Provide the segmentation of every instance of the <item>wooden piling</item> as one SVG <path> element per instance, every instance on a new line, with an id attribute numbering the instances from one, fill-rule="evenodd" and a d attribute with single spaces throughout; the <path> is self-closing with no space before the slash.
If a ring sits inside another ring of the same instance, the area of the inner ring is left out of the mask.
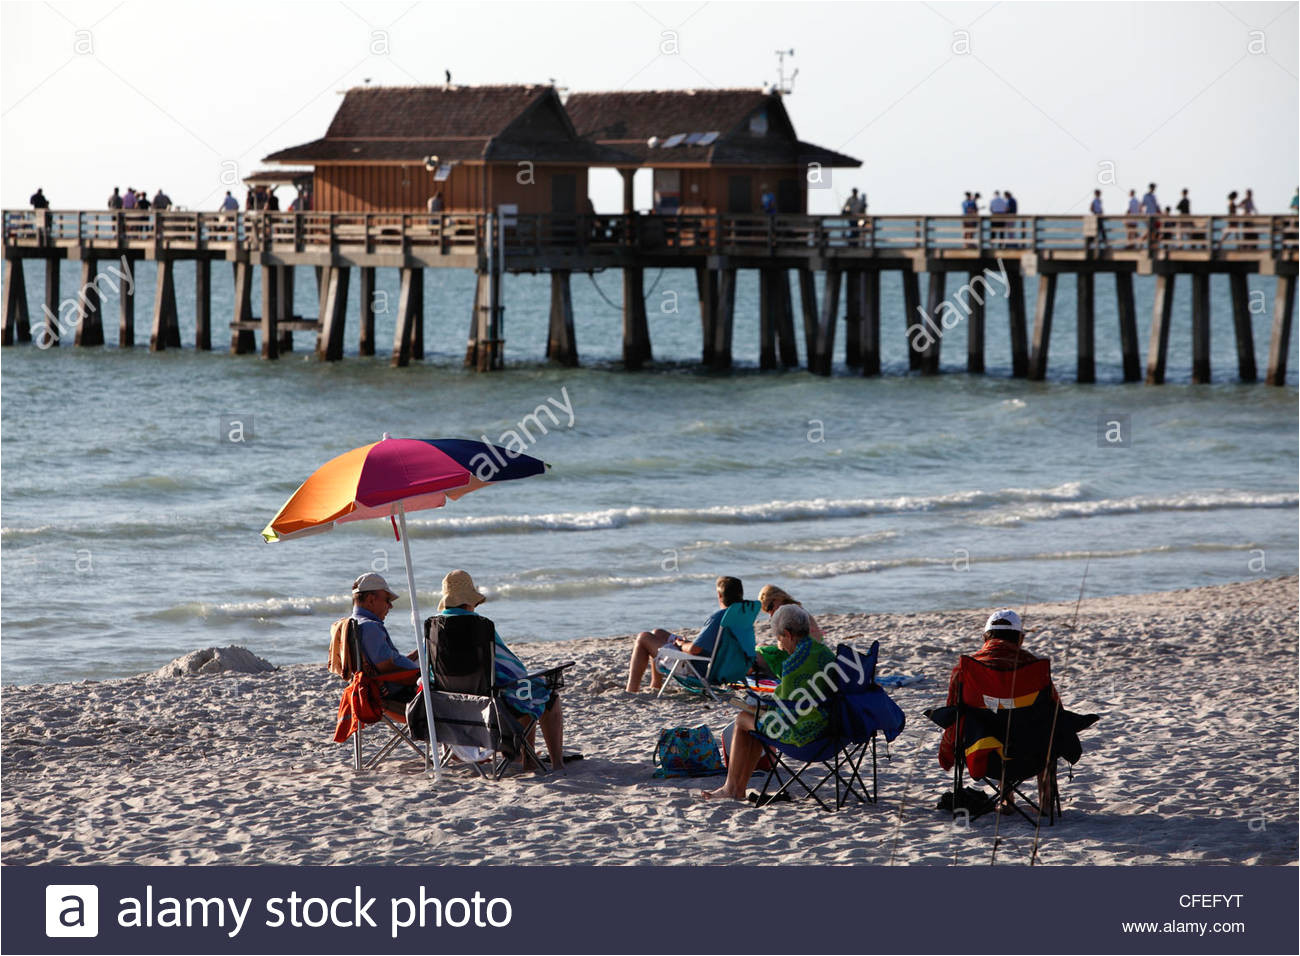
<path id="1" fill-rule="evenodd" d="M 135 343 L 135 299 L 134 292 L 136 265 L 136 260 L 130 259 L 124 255 L 122 260 L 126 265 L 129 272 L 129 282 L 119 278 L 119 304 L 120 308 L 118 348 L 133 348 Z"/>
<path id="2" fill-rule="evenodd" d="M 1132 273 L 1123 271 L 1115 272 L 1118 321 L 1123 363 L 1123 375 L 1125 383 L 1140 381 L 1142 377 Z"/>
<path id="3" fill-rule="evenodd" d="M 907 348 L 909 371 L 921 370 L 923 350 L 915 346 L 920 337 L 919 333 L 913 334 L 912 330 L 924 328 L 920 308 L 919 275 L 912 268 L 904 268 L 901 273 L 905 315 L 904 328 Z"/>
<path id="4" fill-rule="evenodd" d="M 253 278 L 253 266 L 247 262 L 236 262 L 232 264 L 234 276 L 234 317 L 232 323 L 231 354 L 250 354 L 256 350 L 256 342 L 253 330 L 245 326 L 253 322 L 251 302 Z"/>
<path id="5" fill-rule="evenodd" d="M 21 331 L 24 327 L 27 331 L 27 340 L 30 340 L 30 317 L 26 294 L 23 260 L 15 257 L 4 259 L 4 280 L 3 329 L 0 341 L 5 346 L 13 345 L 17 341 L 22 341 Z"/>
<path id="6" fill-rule="evenodd" d="M 1024 276 L 1020 264 L 1016 262 L 1006 264 L 1008 284 L 1008 309 L 1009 329 L 1013 377 L 1022 378 L 1028 375 L 1029 359 L 1025 305 Z"/>
<path id="7" fill-rule="evenodd" d="M 1094 274 L 1087 270 L 1076 273 L 1077 381 L 1081 383 L 1092 383 L 1096 382 L 1095 361 L 1095 291 Z"/>
<path id="8" fill-rule="evenodd" d="M 804 333 L 806 364 L 808 371 L 813 372 L 815 368 L 818 333 L 818 312 L 816 296 L 815 277 L 811 269 L 807 267 L 799 267 L 798 272 Z"/>
<path id="9" fill-rule="evenodd" d="M 411 339 L 410 348 L 411 358 L 415 360 L 423 360 L 425 356 L 424 339 L 424 323 L 425 319 L 424 294 L 424 269 L 416 266 L 413 270 L 411 294 L 412 298 L 412 316 L 410 329 Z"/>
<path id="10" fill-rule="evenodd" d="M 211 261 L 206 258 L 198 258 L 195 262 L 195 313 L 196 317 L 195 336 L 195 347 L 197 351 L 208 351 L 212 349 L 211 340 Z"/>
<path id="11" fill-rule="evenodd" d="M 736 269 L 728 266 L 721 269 L 718 284 L 718 300 L 715 318 L 715 335 L 711 368 L 726 369 L 731 367 L 737 273 Z"/>
<path id="12" fill-rule="evenodd" d="M 1046 376 L 1050 338 L 1057 281 L 1058 277 L 1056 273 L 1039 274 L 1033 339 L 1028 379 L 1041 382 Z"/>
<path id="13" fill-rule="evenodd" d="M 640 267 L 624 267 L 623 272 L 623 360 L 625 368 L 631 370 L 639 369 L 652 358 L 644 294 L 644 269 Z"/>
<path id="14" fill-rule="evenodd" d="M 1192 273 L 1193 306 L 1192 311 L 1192 383 L 1197 384 L 1209 384 L 1211 379 L 1210 338 L 1210 275 L 1208 271 L 1203 270 Z"/>
<path id="15" fill-rule="evenodd" d="M 79 317 L 75 335 L 75 345 L 89 347 L 105 345 L 102 320 L 102 296 L 97 283 L 97 261 L 92 258 L 82 258 L 81 263 L 81 281 L 79 293 Z"/>
<path id="16" fill-rule="evenodd" d="M 778 349 L 781 365 L 787 368 L 797 367 L 799 363 L 791 289 L 788 270 L 782 267 L 772 270 L 773 294 L 777 306 L 776 319 L 776 330 L 778 342 Z"/>
<path id="17" fill-rule="evenodd" d="M 1176 273 L 1170 272 L 1157 275 L 1153 311 L 1153 316 L 1148 349 L 1148 361 L 1146 377 L 1146 384 L 1163 384 L 1165 376 L 1170 326 L 1175 288 Z"/>
<path id="18" fill-rule="evenodd" d="M 861 369 L 863 376 L 876 376 L 881 374 L 880 297 L 881 272 L 874 270 L 862 270 L 861 310 L 862 314 L 861 333 Z"/>
<path id="19" fill-rule="evenodd" d="M 718 298 L 718 289 L 719 279 L 718 270 L 711 268 L 707 265 L 696 266 L 695 271 L 701 322 L 702 342 L 702 363 L 706 366 L 712 366 Z"/>
<path id="20" fill-rule="evenodd" d="M 392 367 L 403 367 L 409 364 L 412 338 L 412 327 L 414 323 L 415 291 L 414 269 L 402 268 L 400 272 L 400 292 L 391 363 Z M 480 348 L 480 338 L 477 334 L 475 339 L 470 343 L 475 364 L 479 361 L 481 351 L 485 351 L 485 345 Z M 476 304 L 480 294 L 485 300 L 489 297 L 483 286 L 487 279 L 486 274 L 479 274 L 479 290 L 476 296 Z M 470 355 L 465 361 L 470 362 Z M 482 330 L 476 329 L 476 334 Z"/>
<path id="21" fill-rule="evenodd" d="M 546 351 L 546 358 L 570 367 L 579 365 L 574 324 L 570 271 L 557 269 L 551 271 L 551 291 L 550 318 Z"/>
<path id="22" fill-rule="evenodd" d="M 163 351 L 172 344 L 168 333 L 169 327 L 176 310 L 174 279 L 174 262 L 166 258 L 161 258 L 155 261 L 156 271 L 156 285 L 149 346 L 150 351 Z"/>
<path id="23" fill-rule="evenodd" d="M 929 342 L 922 354 L 921 372 L 928 375 L 938 374 L 940 370 L 940 357 L 943 328 L 941 311 L 946 295 L 946 272 L 932 270 L 929 274 L 927 310 L 929 318 L 928 328 Z"/>
<path id="24" fill-rule="evenodd" d="M 275 285 L 272 267 L 263 265 L 262 269 L 261 284 L 261 319 L 260 324 L 261 346 L 261 358 L 265 360 L 276 360 L 279 356 L 278 320 L 275 299 Z"/>
<path id="25" fill-rule="evenodd" d="M 284 324 L 294 320 L 294 266 L 275 266 L 275 300 L 277 320 L 279 327 L 278 347 L 281 354 L 293 352 L 293 330 Z"/>
<path id="26" fill-rule="evenodd" d="M 970 311 L 967 321 L 967 374 L 983 374 L 985 370 L 985 336 L 986 314 L 985 303 L 989 290 L 983 271 L 973 270 L 968 273 L 967 287 L 970 291 L 968 306 Z M 974 283 L 975 278 L 981 279 L 981 287 L 977 288 Z"/>
<path id="27" fill-rule="evenodd" d="M 359 355 L 372 357 L 375 353 L 374 320 L 375 267 L 360 267 L 359 272 L 360 326 L 359 335 Z"/>
<path id="28" fill-rule="evenodd" d="M 350 267 L 327 267 L 322 279 L 325 295 L 318 326 L 319 330 L 316 347 L 316 358 L 321 361 L 338 361 L 343 357 L 348 291 L 350 276 Z"/>
<path id="29" fill-rule="evenodd" d="M 1277 275 L 1273 320 L 1266 382 L 1271 385 L 1285 385 L 1286 369 L 1289 354 L 1289 343 L 1295 308 L 1297 285 L 1297 275 L 1293 273 L 1288 275 Z"/>
<path id="30" fill-rule="evenodd" d="M 829 265 L 825 274 L 822 307 L 818 325 L 815 354 L 812 371 L 818 375 L 829 376 L 832 371 L 836 325 L 838 320 L 839 304 L 843 273 L 836 265 Z"/>
<path id="31" fill-rule="evenodd" d="M 1253 332 L 1249 307 L 1249 293 L 1246 273 L 1232 271 L 1229 275 L 1233 309 L 1233 315 L 1239 370 L 1239 377 L 1242 382 L 1255 382 L 1257 378 L 1257 371 L 1254 349 Z"/>
<path id="32" fill-rule="evenodd" d="M 472 310 L 464 366 L 468 368 L 477 368 L 481 329 L 486 328 L 486 320 L 483 315 L 484 310 L 489 307 L 490 281 L 486 272 L 478 271 L 476 275 L 475 294 Z M 398 350 L 394 349 L 394 364 L 397 364 Z M 401 306 L 399 301 L 398 323 L 401 323 Z"/>
<path id="33" fill-rule="evenodd" d="M 44 326 L 46 330 L 41 344 L 47 347 L 57 346 L 59 342 L 59 333 L 58 324 L 60 300 L 60 260 L 56 258 L 45 259 L 44 310 Z"/>
<path id="34" fill-rule="evenodd" d="M 860 368 L 862 363 L 862 307 L 863 291 L 862 284 L 864 272 L 858 270 L 846 271 L 844 284 L 845 314 L 845 364 L 851 369 Z"/>
<path id="35" fill-rule="evenodd" d="M 762 267 L 759 271 L 759 285 L 760 299 L 759 308 L 760 350 L 760 368 L 766 370 L 774 369 L 778 366 L 776 342 L 776 312 L 779 307 L 776 300 L 773 275 L 774 270 Z"/>

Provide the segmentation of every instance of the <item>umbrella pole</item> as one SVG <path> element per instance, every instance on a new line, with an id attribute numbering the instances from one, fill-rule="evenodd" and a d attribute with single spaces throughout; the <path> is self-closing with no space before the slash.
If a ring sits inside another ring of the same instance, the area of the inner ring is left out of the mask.
<path id="1" fill-rule="evenodd" d="M 441 763 L 434 723 L 431 700 L 432 683 L 431 682 L 425 641 L 421 629 L 411 555 L 407 535 L 405 509 L 400 500 L 397 504 L 397 512 L 404 557 L 410 601 L 412 625 L 415 632 L 422 683 L 424 690 L 423 697 L 428 729 L 429 754 L 432 758 L 436 783 L 441 781 Z"/>

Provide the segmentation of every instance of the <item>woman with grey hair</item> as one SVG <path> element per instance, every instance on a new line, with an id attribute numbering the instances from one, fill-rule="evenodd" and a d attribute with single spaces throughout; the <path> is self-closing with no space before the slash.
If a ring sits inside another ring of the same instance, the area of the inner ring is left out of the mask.
<path id="1" fill-rule="evenodd" d="M 749 733 L 755 730 L 769 738 L 797 747 L 813 742 L 825 731 L 827 720 L 819 698 L 829 683 L 824 677 L 826 670 L 835 663 L 835 653 L 810 636 L 811 618 L 800 606 L 791 604 L 776 609 L 771 618 L 771 628 L 781 649 L 789 654 L 782 666 L 780 683 L 774 695 L 774 705 L 758 719 L 748 710 L 737 715 L 732 735 L 732 748 L 729 759 L 727 780 L 722 787 L 712 791 L 700 791 L 703 799 L 731 798 L 745 800 L 749 782 L 763 754 L 763 745 Z M 792 706 L 783 703 L 798 697 L 798 705 Z"/>

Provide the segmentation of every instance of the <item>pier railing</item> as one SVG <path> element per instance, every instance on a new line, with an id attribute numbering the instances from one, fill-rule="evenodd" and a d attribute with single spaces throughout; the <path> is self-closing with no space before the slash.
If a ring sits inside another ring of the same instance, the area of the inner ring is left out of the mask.
<path id="1" fill-rule="evenodd" d="M 5 246 L 32 249 L 73 246 L 103 249 L 266 251 L 287 254 L 349 249 L 366 253 L 409 253 L 423 257 L 484 254 L 489 250 L 489 221 L 502 231 L 490 238 L 509 256 L 598 256 L 612 254 L 885 257 L 893 256 L 968 257 L 1039 255 L 1090 258 L 1297 259 L 1297 216 L 977 216 L 643 215 L 520 214 L 506 217 L 453 213 L 209 212 L 7 210 L 2 214 Z"/>

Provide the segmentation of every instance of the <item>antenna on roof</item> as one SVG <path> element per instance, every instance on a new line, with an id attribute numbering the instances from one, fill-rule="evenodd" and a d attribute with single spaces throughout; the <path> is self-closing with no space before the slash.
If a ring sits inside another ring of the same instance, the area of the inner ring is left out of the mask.
<path id="1" fill-rule="evenodd" d="M 787 50 L 780 50 L 774 51 L 778 57 L 778 82 L 773 91 L 779 95 L 792 95 L 795 79 L 798 73 L 798 67 L 794 70 L 787 80 L 784 73 L 784 58 L 788 56 L 793 57 L 796 51 L 792 48 Z"/>
<path id="2" fill-rule="evenodd" d="M 562 99 L 569 91 L 569 87 L 559 85 L 559 81 L 554 77 L 548 77 L 548 83 Z"/>

